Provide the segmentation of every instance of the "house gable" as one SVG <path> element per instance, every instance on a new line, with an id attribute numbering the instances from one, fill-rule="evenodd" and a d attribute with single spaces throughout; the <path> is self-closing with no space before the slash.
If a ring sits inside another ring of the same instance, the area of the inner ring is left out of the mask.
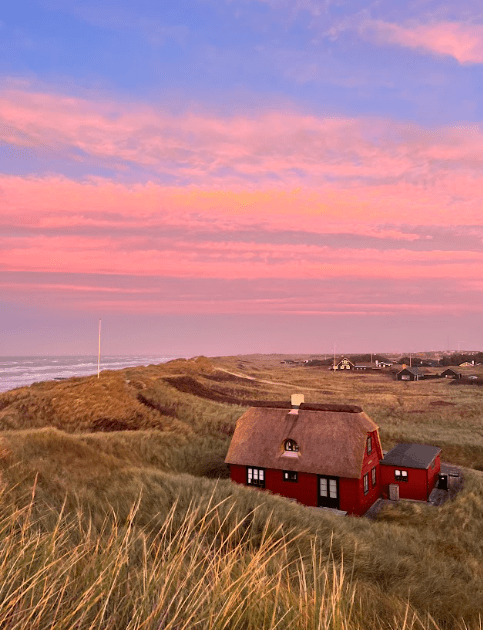
<path id="1" fill-rule="evenodd" d="M 354 363 L 347 358 L 345 356 L 342 360 L 337 363 L 334 367 L 334 369 L 341 370 L 353 370 L 354 368 Z"/>

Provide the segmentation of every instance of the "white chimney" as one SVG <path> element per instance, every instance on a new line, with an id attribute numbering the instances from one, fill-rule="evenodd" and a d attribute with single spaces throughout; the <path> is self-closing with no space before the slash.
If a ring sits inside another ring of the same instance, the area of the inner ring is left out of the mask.
<path id="1" fill-rule="evenodd" d="M 291 404 L 292 408 L 294 408 L 298 409 L 303 402 L 304 404 L 304 394 L 292 394 L 291 397 Z"/>

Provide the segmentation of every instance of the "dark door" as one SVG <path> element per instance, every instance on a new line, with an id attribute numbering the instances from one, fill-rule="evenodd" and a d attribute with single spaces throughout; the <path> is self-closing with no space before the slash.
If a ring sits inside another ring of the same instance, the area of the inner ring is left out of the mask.
<path id="1" fill-rule="evenodd" d="M 321 507 L 331 507 L 329 508 L 339 509 L 339 479 L 336 477 L 332 477 L 319 475 L 318 480 L 318 506 Z"/>

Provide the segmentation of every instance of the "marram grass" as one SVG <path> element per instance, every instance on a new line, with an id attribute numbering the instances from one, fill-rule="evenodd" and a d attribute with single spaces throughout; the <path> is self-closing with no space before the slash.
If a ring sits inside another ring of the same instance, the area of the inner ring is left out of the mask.
<path id="1" fill-rule="evenodd" d="M 32 517 L 32 503 L 23 509 L 3 512 L 0 523 L 1 545 L 0 570 L 0 628 L 5 629 L 79 629 L 160 630 L 248 628 L 350 628 L 356 592 L 345 583 L 343 567 L 335 571 L 334 565 L 322 559 L 313 540 L 311 580 L 307 579 L 304 559 L 290 563 L 286 550 L 292 538 L 270 534 L 268 523 L 256 547 L 246 534 L 241 533 L 242 521 L 226 532 L 216 504 L 203 511 L 193 508 L 187 511 L 182 522 L 175 527 L 176 503 L 170 511 L 161 529 L 153 536 L 134 526 L 139 501 L 132 509 L 126 522 L 106 521 L 104 529 L 96 534 L 80 520 L 61 512 L 54 528 L 46 532 Z"/>
<path id="2" fill-rule="evenodd" d="M 178 505 L 174 503 L 158 531 L 135 525 L 142 497 L 133 505 L 126 519 L 120 523 L 113 513 L 98 530 L 82 517 L 61 509 L 53 526 L 47 529 L 35 517 L 36 485 L 24 507 L 15 509 L 2 494 L 0 512 L 0 629 L 7 630 L 264 630 L 307 630 L 406 629 L 437 630 L 438 626 L 428 614 L 424 620 L 402 599 L 388 597 L 356 582 L 342 559 L 336 560 L 330 552 L 325 553 L 316 535 L 312 537 L 306 553 L 293 554 L 298 539 L 306 536 L 307 532 L 282 532 L 267 518 L 263 530 L 253 537 L 245 519 L 232 519 L 233 504 L 215 503 L 215 492 L 204 508 L 189 506 L 181 521 L 177 517 Z M 479 628 L 455 622 L 454 629 Z"/>
<path id="3" fill-rule="evenodd" d="M 132 369 L 58 383 L 45 383 L 0 395 L 0 476 L 0 629 L 202 629 L 401 629 L 480 630 L 483 605 L 483 474 L 467 471 L 464 491 L 439 509 L 405 502 L 383 511 L 376 521 L 336 517 L 221 480 L 216 483 L 211 478 L 227 476 L 224 460 L 234 423 L 244 410 L 243 400 L 259 398 L 288 399 L 291 392 L 306 388 L 306 401 L 357 402 L 379 423 L 384 449 L 399 441 L 429 442 L 443 447 L 443 460 L 483 469 L 483 388 L 452 387 L 448 382 L 397 383 L 383 376 L 341 375 L 301 368 L 251 371 L 261 382 L 246 381 L 194 362 L 174 362 L 166 365 Z M 163 378 L 188 375 L 217 394 L 240 399 L 240 405 L 226 404 L 177 390 Z"/>

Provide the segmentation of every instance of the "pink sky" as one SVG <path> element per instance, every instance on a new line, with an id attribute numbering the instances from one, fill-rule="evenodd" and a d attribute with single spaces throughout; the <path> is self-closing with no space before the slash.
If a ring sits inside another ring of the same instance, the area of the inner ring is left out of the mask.
<path id="1" fill-rule="evenodd" d="M 480 349 L 483 334 L 475 323 L 483 312 L 483 137 L 479 100 L 472 83 L 483 62 L 483 27 L 470 2 L 458 14 L 436 1 L 424 12 L 407 3 L 399 12 L 384 2 L 378 10 L 362 2 L 341 17 L 332 4 L 312 1 L 287 7 L 285 3 L 227 3 L 221 20 L 235 20 L 231 33 L 260 57 L 235 58 L 229 39 L 185 22 L 153 29 L 137 18 L 116 26 L 100 8 L 65 9 L 79 29 L 142 40 L 153 51 L 170 50 L 181 70 L 196 67 L 207 81 L 192 91 L 174 81 L 150 93 L 147 87 L 121 86 L 121 66 L 80 80 L 80 66 L 60 67 L 53 74 L 36 67 L 24 40 L 24 68 L 10 66 L 0 77 L 0 283 L 3 331 L 0 335 L 0 354 L 90 353 L 97 318 L 106 321 L 106 348 L 110 353 L 227 354 L 242 352 L 330 352 L 335 343 L 342 351 L 445 349 L 449 342 Z M 195 33 L 206 43 L 197 50 L 205 66 L 183 58 L 194 51 Z M 209 63 L 216 64 L 220 87 L 208 89 Z M 254 73 L 257 62 L 271 78 L 267 85 Z M 100 65 L 111 58 L 98 39 Z M 290 33 L 283 49 L 277 38 L 285 29 Z M 44 55 L 39 33 L 29 35 Z M 6 28 L 20 18 L 12 8 Z"/>

